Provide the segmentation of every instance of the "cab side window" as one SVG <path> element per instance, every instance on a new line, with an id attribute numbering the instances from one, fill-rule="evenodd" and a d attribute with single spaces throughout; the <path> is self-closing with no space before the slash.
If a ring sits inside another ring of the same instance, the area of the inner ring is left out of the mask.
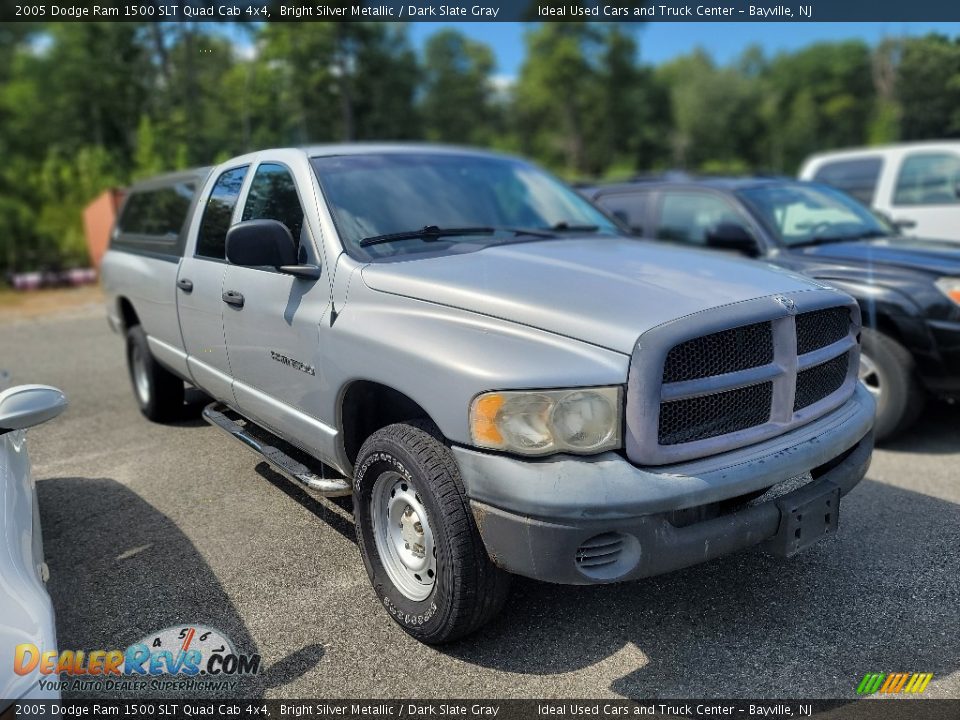
<path id="1" fill-rule="evenodd" d="M 299 242 L 303 224 L 304 212 L 297 193 L 294 180 L 290 172 L 285 166 L 274 163 L 263 163 L 257 169 L 252 181 L 241 220 L 266 219 L 276 220 L 287 226 L 295 242 Z"/>
<path id="2" fill-rule="evenodd" d="M 596 202 L 611 214 L 627 225 L 633 234 L 641 235 L 650 230 L 647 226 L 647 209 L 650 193 L 646 192 L 632 192 L 630 193 L 613 193 L 599 197 Z"/>
<path id="3" fill-rule="evenodd" d="M 218 178 L 209 198 L 201 222 L 195 256 L 221 260 L 225 259 L 225 239 L 230 226 L 231 220 L 248 167 L 244 166 L 226 171 Z"/>
<path id="4" fill-rule="evenodd" d="M 960 203 L 960 157 L 949 153 L 914 153 L 906 158 L 900 168 L 893 200 L 893 205 L 939 205 Z"/>
<path id="5" fill-rule="evenodd" d="M 864 204 L 869 206 L 872 202 L 884 160 L 879 157 L 867 157 L 857 159 L 841 160 L 824 163 L 814 175 L 813 180 L 829 185 L 848 193 Z"/>
<path id="6" fill-rule="evenodd" d="M 719 197 L 699 192 L 665 192 L 662 197 L 660 216 L 656 234 L 656 238 L 670 241 L 702 246 L 706 245 L 708 233 L 718 225 L 726 223 L 745 225 L 743 218 L 731 204 Z"/>

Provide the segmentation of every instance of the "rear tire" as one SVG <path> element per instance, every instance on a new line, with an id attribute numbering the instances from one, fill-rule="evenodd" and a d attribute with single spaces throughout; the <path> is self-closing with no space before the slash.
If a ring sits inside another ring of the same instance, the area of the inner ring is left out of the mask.
<path id="1" fill-rule="evenodd" d="M 877 400 L 875 432 L 877 442 L 891 439 L 908 429 L 918 418 L 925 404 L 926 396 L 915 375 L 913 359 L 909 351 L 892 338 L 878 331 L 866 328 L 862 332 L 860 379 Z"/>
<path id="2" fill-rule="evenodd" d="M 424 643 L 434 644 L 452 641 L 472 633 L 491 619 L 502 607 L 509 592 L 509 575 L 495 566 L 487 554 L 469 506 L 455 460 L 436 428 L 425 420 L 391 425 L 374 433 L 364 443 L 357 458 L 354 488 L 354 508 L 358 543 L 370 581 L 380 601 L 391 616 L 407 633 Z"/>
<path id="3" fill-rule="evenodd" d="M 146 334 L 139 324 L 127 330 L 127 363 L 135 398 L 143 415 L 155 422 L 169 421 L 177 418 L 182 414 L 184 399 L 184 384 L 182 380 L 158 364 L 150 352 Z"/>

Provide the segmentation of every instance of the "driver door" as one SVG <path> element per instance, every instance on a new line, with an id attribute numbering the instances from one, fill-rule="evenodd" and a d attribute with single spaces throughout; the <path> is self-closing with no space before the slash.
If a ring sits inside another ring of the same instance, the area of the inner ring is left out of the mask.
<path id="1" fill-rule="evenodd" d="M 321 391 L 321 363 L 324 326 L 322 322 L 329 302 L 329 286 L 325 267 L 318 279 L 302 279 L 267 267 L 244 267 L 227 263 L 223 282 L 223 327 L 234 384 L 234 396 L 241 412 L 286 440 L 307 448 L 322 446 L 324 436 L 333 437 L 333 430 L 316 418 Z M 265 160 L 256 167 L 245 199 L 241 220 L 272 219 L 284 223 L 294 238 L 300 240 L 300 261 L 320 265 L 319 256 L 305 221 L 303 198 L 311 195 L 299 192 L 293 171 L 283 163 Z"/>

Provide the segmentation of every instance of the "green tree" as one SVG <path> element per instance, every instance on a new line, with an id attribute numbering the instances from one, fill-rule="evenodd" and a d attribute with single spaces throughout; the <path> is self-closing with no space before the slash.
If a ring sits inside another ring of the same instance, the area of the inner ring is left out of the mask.
<path id="1" fill-rule="evenodd" d="M 495 58 L 489 47 L 469 39 L 456 30 L 440 30 L 430 37 L 426 44 L 424 58 L 423 95 L 421 109 L 426 137 L 432 141 L 473 144 L 490 144 L 497 129 L 497 111 L 491 77 L 495 67 Z"/>
<path id="2" fill-rule="evenodd" d="M 560 23 L 544 23 L 526 34 L 527 55 L 514 92 L 520 147 L 527 154 L 534 155 L 553 167 L 562 168 L 577 174 L 591 174 L 601 170 L 588 154 L 587 141 L 589 130 L 602 114 L 602 75 L 600 63 L 602 36 L 598 25 L 585 22 L 564 22 Z"/>
<path id="3" fill-rule="evenodd" d="M 755 160 L 754 148 L 759 122 L 757 108 L 761 91 L 756 80 L 746 76 L 733 67 L 717 67 L 705 52 L 698 50 L 692 54 L 678 58 L 657 69 L 661 82 L 668 87 L 673 129 L 671 136 L 673 166 L 684 168 L 699 169 L 708 167 L 712 171 L 743 171 Z"/>
<path id="4" fill-rule="evenodd" d="M 836 43 L 817 43 L 794 53 L 782 53 L 772 60 L 762 77 L 764 96 L 774 96 L 777 102 L 773 112 L 766 115 L 767 124 L 765 133 L 772 146 L 769 156 L 776 160 L 775 169 L 792 173 L 806 156 L 815 151 L 830 148 L 860 145 L 866 141 L 869 127 L 874 118 L 875 96 L 870 48 L 860 40 Z"/>
<path id="5" fill-rule="evenodd" d="M 957 38 L 950 39 L 942 35 L 933 34 L 920 38 L 909 38 L 902 41 L 902 50 L 897 72 L 897 95 L 902 115 L 901 124 L 902 140 L 915 140 L 960 137 L 960 43 Z"/>

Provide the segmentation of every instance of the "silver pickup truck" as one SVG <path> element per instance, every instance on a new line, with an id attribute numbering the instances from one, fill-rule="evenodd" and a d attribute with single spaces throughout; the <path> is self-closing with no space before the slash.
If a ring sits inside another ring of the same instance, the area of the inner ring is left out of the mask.
<path id="1" fill-rule="evenodd" d="M 788 557 L 837 529 L 839 499 L 863 478 L 872 452 L 873 399 L 858 383 L 860 316 L 856 303 L 839 291 L 764 264 L 632 240 L 608 217 L 554 178 L 522 160 L 476 151 L 428 146 L 349 145 L 262 151 L 214 167 L 155 179 L 131 188 L 102 267 L 110 324 L 124 336 L 135 398 L 147 418 L 164 421 L 182 413 L 185 382 L 213 397 L 204 417 L 248 445 L 281 473 L 325 496 L 352 495 L 358 544 L 378 600 L 407 632 L 426 643 L 449 641 L 479 628 L 504 604 L 511 573 L 563 584 L 608 583 L 664 573 L 757 544 Z"/>

